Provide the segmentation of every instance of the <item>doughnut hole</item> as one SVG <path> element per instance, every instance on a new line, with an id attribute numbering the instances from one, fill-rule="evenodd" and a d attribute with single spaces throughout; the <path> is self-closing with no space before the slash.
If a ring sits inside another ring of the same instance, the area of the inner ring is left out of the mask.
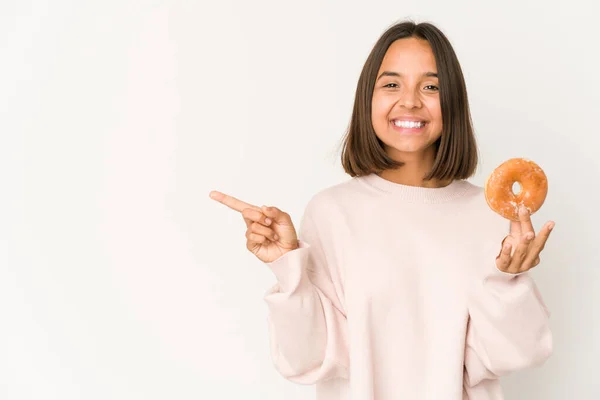
<path id="1" fill-rule="evenodd" d="M 518 196 L 522 190 L 522 188 L 521 184 L 517 181 L 515 181 L 512 186 L 512 191 L 515 196 Z"/>

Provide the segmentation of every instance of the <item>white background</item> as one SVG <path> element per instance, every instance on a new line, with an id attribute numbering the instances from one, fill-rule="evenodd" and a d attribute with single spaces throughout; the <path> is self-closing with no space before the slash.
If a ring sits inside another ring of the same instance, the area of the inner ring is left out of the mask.
<path id="1" fill-rule="evenodd" d="M 555 354 L 542 368 L 519 373 L 502 380 L 509 400 L 600 399 L 600 277 L 598 204 L 600 73 L 598 6 L 593 1 L 492 3 L 444 1 L 240 1 L 15 1 L 2 0 L 0 10 L 0 399 L 120 400 L 197 399 L 312 399 L 314 389 L 287 382 L 277 374 L 270 361 L 264 293 L 274 284 L 274 276 L 245 247 L 245 226 L 240 215 L 207 198 L 211 189 L 220 190 L 258 205 L 275 205 L 290 213 L 297 225 L 308 199 L 321 189 L 348 179 L 339 163 L 339 144 L 350 117 L 357 79 L 370 48 L 389 25 L 405 18 L 435 23 L 452 41 L 465 74 L 481 158 L 479 173 L 470 181 L 480 185 L 497 164 L 511 157 L 528 157 L 544 167 L 551 187 L 545 205 L 533 219 L 537 228 L 551 218 L 557 224 L 534 275 L 550 308 Z"/>

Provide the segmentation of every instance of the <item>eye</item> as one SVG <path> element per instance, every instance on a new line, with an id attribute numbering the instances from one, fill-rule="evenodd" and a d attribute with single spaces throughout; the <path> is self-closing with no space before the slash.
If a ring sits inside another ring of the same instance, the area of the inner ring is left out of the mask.
<path id="1" fill-rule="evenodd" d="M 396 88 L 399 86 L 395 83 L 389 83 L 383 86 L 385 88 Z M 427 85 L 426 88 L 429 87 L 434 88 L 434 90 L 439 90 L 439 87 L 438 87 L 434 85 Z"/>

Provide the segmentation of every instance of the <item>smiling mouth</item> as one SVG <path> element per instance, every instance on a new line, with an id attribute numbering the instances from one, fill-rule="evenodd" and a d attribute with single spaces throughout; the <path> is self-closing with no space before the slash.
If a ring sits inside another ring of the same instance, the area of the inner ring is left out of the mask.
<path id="1" fill-rule="evenodd" d="M 403 129 L 415 129 L 413 130 L 421 129 L 427 125 L 427 121 L 403 121 L 391 120 L 392 124 L 394 128 Z"/>

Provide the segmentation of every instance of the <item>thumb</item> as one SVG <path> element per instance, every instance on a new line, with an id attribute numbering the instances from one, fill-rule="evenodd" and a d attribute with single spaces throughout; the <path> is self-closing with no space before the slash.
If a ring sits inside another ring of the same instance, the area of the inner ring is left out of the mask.
<path id="1" fill-rule="evenodd" d="M 290 224 L 291 220 L 288 214 L 273 206 L 269 207 L 264 205 L 260 208 L 266 216 L 270 218 L 274 221 L 280 224 Z"/>

